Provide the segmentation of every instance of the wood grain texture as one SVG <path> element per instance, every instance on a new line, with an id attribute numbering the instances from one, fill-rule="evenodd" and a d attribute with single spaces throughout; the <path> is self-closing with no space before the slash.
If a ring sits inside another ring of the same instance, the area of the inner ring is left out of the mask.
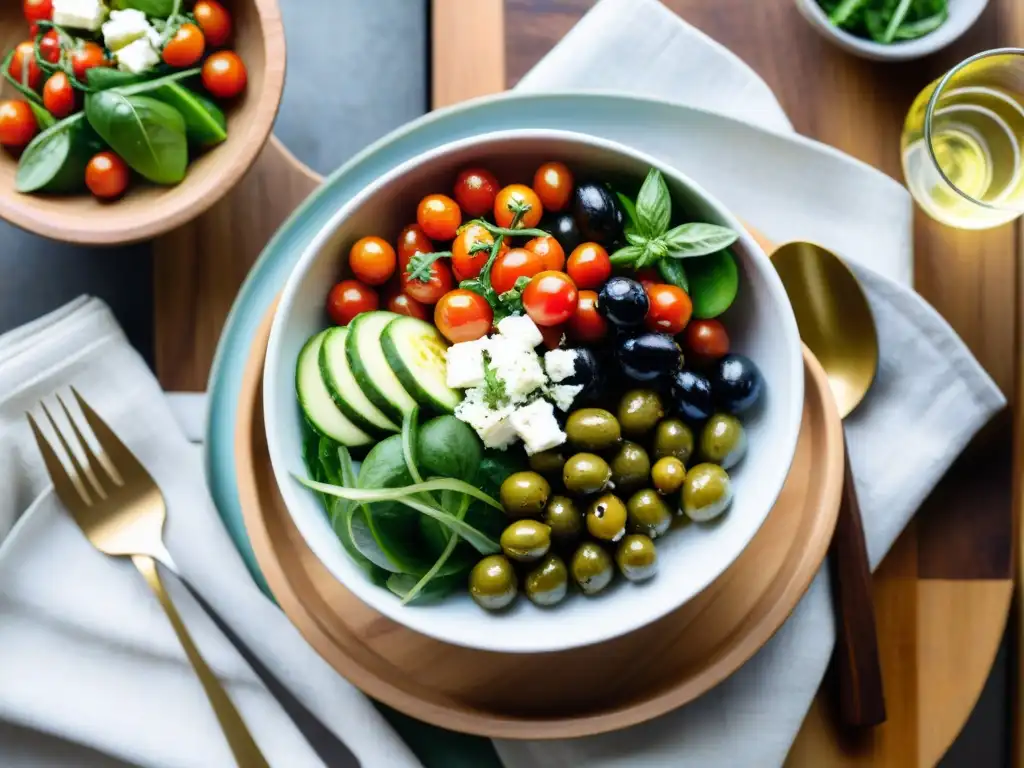
<path id="1" fill-rule="evenodd" d="M 432 107 L 439 108 L 480 96 L 502 91 L 505 86 L 505 51 L 501 42 L 504 32 L 504 0 L 432 0 L 431 25 L 435 33 L 431 56 Z M 449 34 L 449 30 L 466 30 L 468 34 Z"/>
<path id="2" fill-rule="evenodd" d="M 228 3 L 234 19 L 234 46 L 246 65 L 249 77 L 246 93 L 228 108 L 229 140 L 194 160 L 183 183 L 173 187 L 146 185 L 137 180 L 126 196 L 114 204 L 102 203 L 88 194 L 73 196 L 22 195 L 13 189 L 17 163 L 10 154 L 0 153 L 0 216 L 20 227 L 54 239 L 81 244 L 100 245 L 124 244 L 154 237 L 181 226 L 222 198 L 243 176 L 260 153 L 270 135 L 284 88 L 285 39 L 277 0 L 236 0 Z M 20 3 L 5 2 L 0 11 L 0 35 L 4 52 L 27 35 Z M 5 92 L 12 95 L 15 90 L 5 83 Z"/>

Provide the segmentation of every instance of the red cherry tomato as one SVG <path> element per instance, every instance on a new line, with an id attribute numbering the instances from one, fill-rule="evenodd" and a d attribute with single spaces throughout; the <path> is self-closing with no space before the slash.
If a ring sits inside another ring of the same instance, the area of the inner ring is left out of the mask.
<path id="1" fill-rule="evenodd" d="M 539 198 L 544 209 L 550 211 L 560 211 L 567 207 L 573 192 L 573 177 L 567 166 L 559 162 L 549 162 L 541 166 L 536 172 L 533 183 L 533 188 Z"/>
<path id="2" fill-rule="evenodd" d="M 566 335 L 567 325 L 555 325 L 557 326 L 538 327 L 543 339 L 543 344 L 545 348 L 551 350 L 559 348 Z"/>
<path id="3" fill-rule="evenodd" d="M 486 228 L 479 224 L 469 224 L 460 229 L 452 244 L 452 266 L 455 276 L 459 281 L 473 278 L 478 276 L 489 258 L 491 249 L 494 243 L 494 238 Z M 488 250 L 471 251 L 474 245 L 479 244 L 487 246 Z M 503 240 L 499 253 L 508 249 Z"/>
<path id="4" fill-rule="evenodd" d="M 689 348 L 695 355 L 707 359 L 717 359 L 727 354 L 730 348 L 730 341 L 726 329 L 720 321 L 713 319 L 707 320 L 696 320 L 689 324 L 686 333 L 686 341 Z"/>
<path id="5" fill-rule="evenodd" d="M 163 61 L 170 66 L 177 68 L 187 68 L 192 66 L 201 59 L 205 51 L 205 38 L 200 28 L 196 24 L 185 23 L 178 29 L 173 38 L 166 43 L 162 55 Z"/>
<path id="6" fill-rule="evenodd" d="M 578 304 L 578 292 L 574 283 L 565 273 L 554 271 L 545 271 L 534 276 L 523 292 L 523 305 L 526 312 L 536 325 L 544 327 L 560 325 L 568 321 L 574 314 Z"/>
<path id="7" fill-rule="evenodd" d="M 214 96 L 221 99 L 230 99 L 236 97 L 245 90 L 247 83 L 247 70 L 241 58 L 235 53 L 231 51 L 220 51 L 209 56 L 204 63 L 202 70 L 202 81 L 205 88 Z"/>
<path id="8" fill-rule="evenodd" d="M 102 48 L 96 43 L 87 41 L 80 44 L 69 54 L 73 72 L 77 80 L 84 83 L 86 79 L 86 74 L 89 69 L 96 67 L 104 67 L 109 65 Z"/>
<path id="9" fill-rule="evenodd" d="M 470 217 L 479 217 L 488 213 L 492 210 L 499 187 L 498 179 L 489 171 L 479 168 L 469 168 L 460 172 L 456 180 L 454 190 L 454 197 L 464 214 Z"/>
<path id="10" fill-rule="evenodd" d="M 666 284 L 654 284 L 646 291 L 649 301 L 649 308 L 645 318 L 645 327 L 654 332 L 675 335 L 681 333 L 689 322 L 692 312 L 692 303 L 687 293 L 677 286 Z"/>
<path id="11" fill-rule="evenodd" d="M 51 21 L 53 15 L 52 0 L 24 0 L 23 5 L 24 16 L 29 24 L 34 38 L 36 34 L 37 26 L 38 21 Z"/>
<path id="12" fill-rule="evenodd" d="M 39 44 L 40 54 L 44 60 L 50 63 L 57 63 L 60 59 L 62 49 L 59 35 L 55 29 L 50 29 L 42 37 Z"/>
<path id="13" fill-rule="evenodd" d="M 16 48 L 8 70 L 10 74 L 18 83 L 23 84 L 34 90 L 38 90 L 42 80 L 42 72 L 35 57 L 34 43 L 30 41 L 21 42 Z"/>
<path id="14" fill-rule="evenodd" d="M 424 305 L 402 292 L 400 283 L 390 285 L 385 293 L 383 300 L 384 307 L 389 311 L 399 314 L 427 321 L 430 314 Z"/>
<path id="15" fill-rule="evenodd" d="M 335 285 L 330 291 L 327 301 L 327 312 L 333 322 L 340 326 L 348 325 L 357 315 L 366 312 L 377 310 L 379 306 L 379 298 L 376 292 L 361 282 L 354 280 L 344 280 Z"/>
<path id="16" fill-rule="evenodd" d="M 451 198 L 440 194 L 434 194 L 424 197 L 420 202 L 417 209 L 417 222 L 430 239 L 442 241 L 452 240 L 456 235 L 462 220 L 462 215 L 458 203 Z"/>
<path id="17" fill-rule="evenodd" d="M 351 247 L 349 255 L 349 265 L 356 278 L 369 285 L 375 286 L 385 284 L 395 272 L 397 261 L 395 250 L 390 244 L 381 238 L 370 236 L 359 240 Z"/>
<path id="18" fill-rule="evenodd" d="M 491 284 L 496 293 L 501 294 L 513 289 L 517 280 L 521 277 L 531 278 L 544 270 L 542 258 L 535 253 L 522 248 L 514 248 L 497 257 L 491 269 L 490 276 Z"/>
<path id="19" fill-rule="evenodd" d="M 538 225 L 543 214 L 543 207 L 540 199 L 535 191 L 527 186 L 520 184 L 512 184 L 501 189 L 496 196 L 493 210 L 495 221 L 499 227 L 511 227 L 517 209 L 524 206 L 529 206 L 528 210 L 520 217 L 519 226 L 525 228 L 532 228 Z"/>
<path id="20" fill-rule="evenodd" d="M 632 277 L 639 282 L 646 291 L 653 285 L 661 283 L 663 279 L 656 269 L 648 267 L 638 270 Z"/>
<path id="21" fill-rule="evenodd" d="M 608 280 L 612 272 L 612 267 L 608 253 L 601 245 L 591 242 L 586 242 L 576 247 L 569 257 L 566 271 L 579 288 L 597 290 Z"/>
<path id="22" fill-rule="evenodd" d="M 400 265 L 404 266 L 413 255 L 418 252 L 425 253 L 435 252 L 435 246 L 418 224 L 410 224 L 400 232 L 397 243 L 397 251 Z"/>
<path id="23" fill-rule="evenodd" d="M 567 323 L 568 333 L 572 339 L 583 342 L 596 342 L 606 338 L 608 331 L 608 322 L 597 310 L 598 294 L 591 290 L 581 290 L 579 293 L 577 306 L 575 311 Z"/>
<path id="24" fill-rule="evenodd" d="M 218 48 L 226 44 L 230 38 L 232 31 L 232 23 L 230 14 L 217 0 L 198 0 L 193 9 L 193 14 L 204 35 L 209 46 Z"/>
<path id="25" fill-rule="evenodd" d="M 431 266 L 430 280 L 426 281 L 408 279 L 410 278 L 403 269 L 401 276 L 401 283 L 405 294 L 422 303 L 431 305 L 436 304 L 441 297 L 452 289 L 453 283 L 452 271 L 446 262 L 442 260 L 437 260 Z"/>
<path id="26" fill-rule="evenodd" d="M 493 321 L 493 311 L 487 301 L 480 295 L 469 290 L 457 289 L 445 294 L 437 303 L 434 313 L 434 322 L 439 331 L 451 342 L 456 343 L 475 340 L 484 336 L 490 331 Z"/>
<path id="27" fill-rule="evenodd" d="M 61 119 L 68 116 L 74 111 L 76 104 L 76 94 L 66 73 L 59 71 L 51 76 L 46 82 L 43 89 L 43 102 L 45 107 L 54 117 Z"/>
<path id="28" fill-rule="evenodd" d="M 113 152 L 105 151 L 97 154 L 90 160 L 86 168 L 85 175 L 86 185 L 94 196 L 102 200 L 110 200 L 118 198 L 124 194 L 128 187 L 130 179 L 130 171 L 124 160 Z"/>
<path id="29" fill-rule="evenodd" d="M 29 144 L 38 131 L 38 124 L 33 112 L 26 102 L 12 100 L 0 102 L 0 145 L 13 149 L 21 149 Z"/>
<path id="30" fill-rule="evenodd" d="M 553 237 L 548 236 L 535 238 L 527 242 L 524 247 L 536 254 L 541 258 L 544 270 L 561 271 L 565 266 L 565 255 L 561 244 Z"/>

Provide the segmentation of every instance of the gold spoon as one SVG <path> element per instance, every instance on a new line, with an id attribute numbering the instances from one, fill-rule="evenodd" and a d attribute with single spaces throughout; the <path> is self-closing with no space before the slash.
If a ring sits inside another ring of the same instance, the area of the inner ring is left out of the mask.
<path id="1" fill-rule="evenodd" d="M 771 257 L 791 301 L 802 340 L 822 364 L 843 420 L 861 403 L 876 376 L 879 355 L 877 331 L 866 297 L 856 277 L 841 259 L 823 247 L 807 242 L 793 242 L 779 247 Z M 844 493 L 831 550 L 832 581 L 838 616 L 836 661 L 839 681 L 840 713 L 844 723 L 858 727 L 882 724 L 886 718 L 869 564 L 861 516 L 847 450 L 845 461 Z"/>

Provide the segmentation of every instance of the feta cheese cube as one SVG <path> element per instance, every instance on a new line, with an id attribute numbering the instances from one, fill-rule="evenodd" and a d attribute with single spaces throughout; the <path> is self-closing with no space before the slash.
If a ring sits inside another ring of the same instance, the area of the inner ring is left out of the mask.
<path id="1" fill-rule="evenodd" d="M 467 390 L 464 401 L 456 407 L 455 416 L 471 426 L 481 439 L 486 447 L 503 450 L 517 440 L 517 434 L 509 421 L 514 408 L 510 406 L 492 410 L 483 400 L 484 391 L 481 387 Z"/>
<path id="2" fill-rule="evenodd" d="M 553 406 L 545 400 L 539 399 L 516 410 L 510 417 L 511 423 L 517 434 L 524 442 L 527 453 L 531 455 L 553 448 L 566 442 L 567 436 L 560 428 L 554 414 Z"/>
<path id="3" fill-rule="evenodd" d="M 103 38 L 107 48 L 112 51 L 116 51 L 143 37 L 152 40 L 151 33 L 156 33 L 143 12 L 136 9 L 128 9 L 121 11 L 117 10 L 111 11 L 108 21 L 102 25 Z"/>
<path id="4" fill-rule="evenodd" d="M 454 344 L 446 351 L 446 381 L 448 386 L 454 388 L 468 388 L 482 386 L 484 382 L 483 352 L 486 348 L 487 339 L 480 339 L 472 341 Z"/>
<path id="5" fill-rule="evenodd" d="M 564 412 L 569 411 L 578 395 L 583 389 L 583 385 L 556 385 L 546 389 L 546 394 L 559 409 Z"/>
<path id="6" fill-rule="evenodd" d="M 558 383 L 574 375 L 576 371 L 576 351 L 571 349 L 567 350 L 563 349 L 556 349 L 547 352 L 544 357 L 544 365 L 547 375 L 552 382 Z"/>
<path id="7" fill-rule="evenodd" d="M 101 0 L 53 0 L 53 23 L 61 26 L 92 31 L 94 32 L 100 29 L 107 15 L 107 9 Z"/>
<path id="8" fill-rule="evenodd" d="M 490 351 L 492 364 L 499 379 L 504 382 L 506 394 L 513 403 L 523 402 L 532 393 L 547 383 L 547 379 L 542 367 L 540 357 L 531 349 L 510 345 L 505 341 L 497 355 Z M 498 345 L 492 344 L 490 350 Z"/>
<path id="9" fill-rule="evenodd" d="M 120 70 L 135 74 L 140 74 L 150 69 L 160 63 L 160 55 L 152 46 L 150 40 L 144 37 L 134 41 L 119 50 L 114 52 L 114 56 L 117 61 Z"/>
<path id="10" fill-rule="evenodd" d="M 497 328 L 500 335 L 510 341 L 517 343 L 526 348 L 532 349 L 543 342 L 543 337 L 539 329 L 529 316 L 523 315 L 521 316 L 510 316 L 498 322 Z"/>

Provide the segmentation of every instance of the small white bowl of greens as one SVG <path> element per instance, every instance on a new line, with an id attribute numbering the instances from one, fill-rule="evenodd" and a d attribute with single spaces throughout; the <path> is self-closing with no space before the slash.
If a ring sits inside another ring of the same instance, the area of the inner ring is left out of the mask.
<path id="1" fill-rule="evenodd" d="M 977 20 L 988 4 L 988 0 L 795 0 L 800 13 L 825 37 L 847 51 L 864 58 L 881 61 L 903 61 L 924 57 L 944 48 L 962 36 Z"/>

